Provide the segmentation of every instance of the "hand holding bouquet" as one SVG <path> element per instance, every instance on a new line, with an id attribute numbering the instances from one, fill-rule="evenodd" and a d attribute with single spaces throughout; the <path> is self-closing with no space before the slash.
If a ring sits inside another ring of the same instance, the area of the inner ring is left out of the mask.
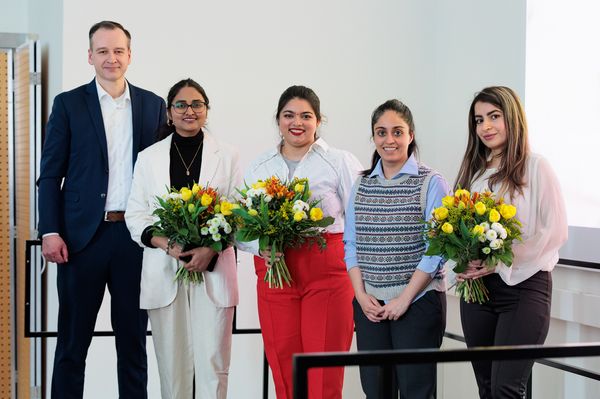
<path id="1" fill-rule="evenodd" d="M 281 182 L 278 178 L 273 176 L 265 180 L 260 180 L 240 191 L 241 197 L 239 208 L 232 210 L 239 219 L 239 226 L 236 237 L 240 242 L 259 240 L 259 251 L 270 250 L 271 256 L 270 262 L 272 266 L 268 268 L 264 281 L 268 283 L 270 287 L 283 288 L 284 281 L 289 287 L 292 280 L 283 256 L 277 258 L 276 253 L 282 253 L 286 248 L 299 246 L 308 240 L 312 240 L 319 244 L 322 249 L 326 246 L 325 241 L 322 235 L 325 227 L 333 223 L 333 217 L 323 217 L 323 211 L 317 206 L 319 201 L 310 199 L 311 194 L 309 188 L 308 180 L 304 178 L 295 178 L 290 182 Z"/>
<path id="2" fill-rule="evenodd" d="M 513 261 L 512 241 L 521 239 L 520 222 L 515 218 L 516 210 L 514 206 L 504 203 L 502 199 L 496 200 L 493 193 L 489 192 L 479 193 L 460 189 L 455 192 L 454 196 L 447 196 L 442 199 L 442 206 L 434 210 L 432 219 L 427 223 L 426 239 L 430 243 L 425 255 L 438 255 L 456 262 L 453 272 L 464 273 L 470 261 L 481 260 L 482 267 L 494 268 L 500 261 L 510 268 Z M 468 279 L 457 284 L 456 291 L 467 303 L 476 301 L 481 304 L 489 299 L 487 289 L 480 279 Z"/>
<path id="3" fill-rule="evenodd" d="M 167 237 L 169 241 L 169 247 L 176 243 L 186 250 L 198 247 L 208 247 L 219 253 L 233 242 L 233 217 L 232 210 L 238 205 L 228 202 L 225 197 L 220 197 L 218 191 L 210 187 L 202 187 L 194 183 L 193 188 L 184 187 L 179 190 L 171 188 L 166 195 L 157 198 L 158 205 L 153 213 L 159 220 L 154 224 L 153 235 Z M 189 281 L 193 283 L 201 283 L 203 280 L 201 272 L 191 272 L 181 265 L 176 273 L 176 280 Z"/>

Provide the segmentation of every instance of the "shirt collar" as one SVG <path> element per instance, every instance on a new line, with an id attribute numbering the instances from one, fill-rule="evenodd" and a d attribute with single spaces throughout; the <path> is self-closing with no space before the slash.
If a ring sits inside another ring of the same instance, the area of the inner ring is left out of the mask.
<path id="1" fill-rule="evenodd" d="M 119 97 L 115 99 L 112 99 L 112 98 L 102 87 L 99 83 L 97 79 L 95 79 L 96 86 L 98 95 L 99 101 L 102 101 L 103 98 L 107 97 L 113 100 L 114 102 L 119 103 L 123 101 L 131 101 L 130 93 L 128 84 L 126 80 L 125 81 L 125 90 L 123 94 Z"/>
<path id="2" fill-rule="evenodd" d="M 330 148 L 329 144 L 322 138 L 320 137 L 312 144 L 307 153 L 314 151 L 326 153 Z M 281 150 L 282 141 L 280 141 L 275 148 L 272 149 L 271 154 L 273 156 L 280 155 L 281 153 L 280 148 Z"/>
<path id="3" fill-rule="evenodd" d="M 404 174 L 413 175 L 418 175 L 418 165 L 416 160 L 414 154 L 412 154 L 405 163 L 401 169 L 392 179 L 395 179 L 399 177 Z M 385 178 L 383 171 L 381 158 L 377 163 L 375 167 L 369 176 L 370 177 L 375 177 L 379 176 Z"/>

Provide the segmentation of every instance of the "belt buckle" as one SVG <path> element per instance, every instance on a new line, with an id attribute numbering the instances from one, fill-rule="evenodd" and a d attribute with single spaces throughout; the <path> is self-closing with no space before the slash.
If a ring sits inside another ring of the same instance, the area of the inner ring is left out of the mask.
<path id="1" fill-rule="evenodd" d="M 109 211 L 105 211 L 104 214 L 103 221 L 107 222 L 111 221 L 108 218 L 108 214 L 110 213 Z"/>

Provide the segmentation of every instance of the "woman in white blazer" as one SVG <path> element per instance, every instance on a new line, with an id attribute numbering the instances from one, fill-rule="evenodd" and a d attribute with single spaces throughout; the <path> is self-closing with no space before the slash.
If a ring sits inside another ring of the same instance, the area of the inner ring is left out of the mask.
<path id="1" fill-rule="evenodd" d="M 148 310 L 159 371 L 162 399 L 226 398 L 228 373 L 230 361 L 233 311 L 238 302 L 238 293 L 235 254 L 232 246 L 219 253 L 204 247 L 185 251 L 177 244 L 169 246 L 167 238 L 153 236 L 151 227 L 157 219 L 152 213 L 157 207 L 156 197 L 164 195 L 167 187 L 191 187 L 194 182 L 217 189 L 221 195 L 230 196 L 241 183 L 238 154 L 229 147 L 218 142 L 208 133 L 203 131 L 209 107 L 209 100 L 203 88 L 193 80 L 187 79 L 174 84 L 167 97 L 168 122 L 159 132 L 159 141 L 139 154 L 135 167 L 133 181 L 125 218 L 133 239 L 144 248 L 141 284 L 140 307 Z M 180 264 L 190 271 L 203 272 L 204 283 L 175 282 L 175 273 Z M 181 257 L 192 256 L 187 263 L 178 259 Z"/>

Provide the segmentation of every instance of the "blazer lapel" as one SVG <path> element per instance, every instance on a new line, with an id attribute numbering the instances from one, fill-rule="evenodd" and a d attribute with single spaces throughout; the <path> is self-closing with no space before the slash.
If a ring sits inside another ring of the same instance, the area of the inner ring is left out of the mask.
<path id="1" fill-rule="evenodd" d="M 137 155 L 140 150 L 142 132 L 143 124 L 142 116 L 143 98 L 136 87 L 127 82 L 129 86 L 130 95 L 131 99 L 132 117 L 132 128 L 133 132 L 132 143 L 132 161 L 134 165 L 137 158 Z"/>
<path id="2" fill-rule="evenodd" d="M 205 133 L 202 154 L 202 162 L 201 171 L 198 182 L 202 186 L 206 185 L 210 186 L 217 173 L 219 165 L 220 158 L 218 154 L 219 150 L 217 144 L 209 134 Z"/>
<path id="3" fill-rule="evenodd" d="M 153 175 L 156 176 L 153 183 L 157 185 L 156 188 L 158 193 L 164 194 L 167 192 L 167 188 L 171 188 L 170 179 L 170 158 L 169 153 L 173 136 L 171 135 L 154 145 L 159 145 L 161 148 L 157 148 L 159 155 L 153 160 L 152 165 Z"/>
<path id="4" fill-rule="evenodd" d="M 107 144 L 105 130 L 97 91 L 95 79 L 87 85 L 85 101 L 88 109 L 101 150 L 104 162 L 105 169 L 108 169 L 108 165 Z"/>

